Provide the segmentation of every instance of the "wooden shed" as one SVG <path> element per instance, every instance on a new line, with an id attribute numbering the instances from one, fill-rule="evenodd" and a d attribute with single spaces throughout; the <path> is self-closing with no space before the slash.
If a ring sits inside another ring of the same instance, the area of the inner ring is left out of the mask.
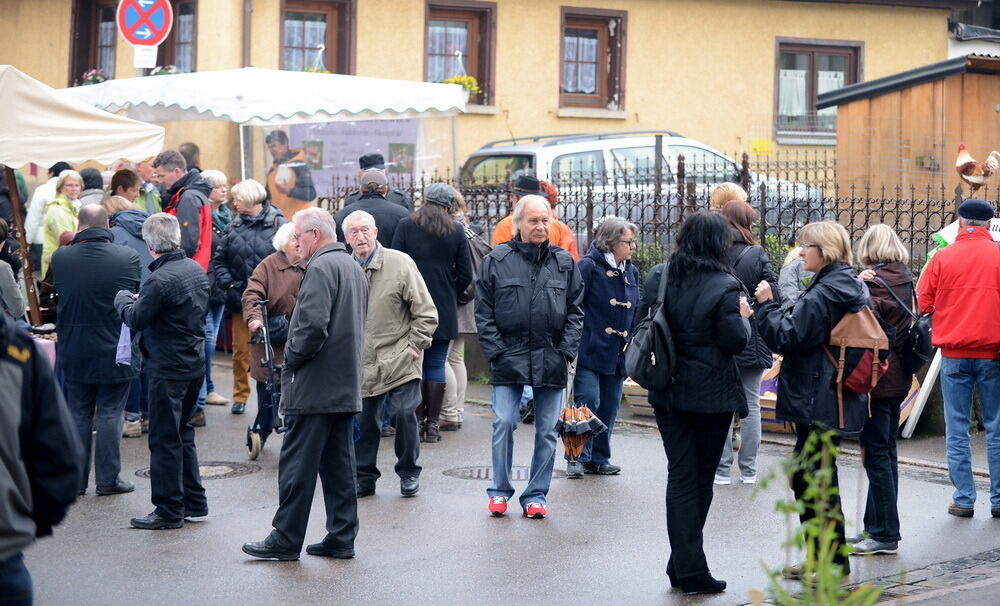
<path id="1" fill-rule="evenodd" d="M 1000 148 L 1000 57 L 981 55 L 966 55 L 881 78 L 852 85 L 819 95 L 817 109 L 837 106 L 837 181 L 841 196 L 849 195 L 852 185 L 860 195 L 869 186 L 873 194 L 885 187 L 889 196 L 899 186 L 904 197 L 921 196 L 930 188 L 932 197 L 940 197 L 942 190 L 951 193 L 960 182 L 954 168 L 958 145 L 964 142 L 975 159 L 984 160 L 992 150 Z"/>

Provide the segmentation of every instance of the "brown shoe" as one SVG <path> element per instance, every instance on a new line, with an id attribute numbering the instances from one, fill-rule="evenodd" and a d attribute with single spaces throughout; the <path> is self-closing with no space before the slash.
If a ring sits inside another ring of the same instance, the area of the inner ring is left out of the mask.
<path id="1" fill-rule="evenodd" d="M 458 421 L 441 420 L 439 423 L 439 429 L 442 431 L 456 431 L 462 429 L 462 422 Z"/>
<path id="2" fill-rule="evenodd" d="M 187 424 L 192 427 L 203 427 L 206 425 L 206 421 L 205 414 L 203 409 L 199 409 L 191 416 Z"/>
<path id="3" fill-rule="evenodd" d="M 955 516 L 963 518 L 970 518 L 974 516 L 974 508 L 970 507 L 962 507 L 953 502 L 949 504 L 949 505 L 947 510 L 949 514 Z"/>

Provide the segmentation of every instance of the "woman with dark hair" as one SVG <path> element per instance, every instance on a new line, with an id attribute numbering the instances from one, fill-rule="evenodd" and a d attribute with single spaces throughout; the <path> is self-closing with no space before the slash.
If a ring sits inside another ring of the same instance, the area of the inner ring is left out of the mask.
<path id="1" fill-rule="evenodd" d="M 771 352 L 758 333 L 755 322 L 751 320 L 751 337 L 747 347 L 736 356 L 742 387 L 748 405 L 748 414 L 740 423 L 740 443 L 738 449 L 738 463 L 741 484 L 755 484 L 757 471 L 756 459 L 761 437 L 760 404 L 760 385 L 763 370 L 771 367 L 773 363 Z M 727 262 L 747 293 L 755 289 L 760 281 L 777 282 L 769 256 L 764 248 L 756 244 L 752 229 L 758 213 L 744 201 L 730 201 L 722 207 L 721 214 L 731 225 L 732 242 L 726 252 Z M 734 457 L 730 436 L 732 432 L 732 427 L 723 442 L 723 451 L 715 479 L 716 484 L 731 485 L 731 469 Z M 755 303 L 751 296 L 751 306 Z"/>
<path id="2" fill-rule="evenodd" d="M 649 395 L 668 461 L 668 477 L 666 495 L 667 526 L 671 552 L 666 571 L 673 587 L 680 587 L 686 594 L 717 593 L 726 589 L 725 581 L 715 579 L 710 572 L 703 547 L 703 529 L 713 497 L 713 478 L 721 456 L 721 446 L 735 411 L 745 416 L 747 408 L 734 356 L 745 349 L 750 337 L 748 318 L 752 314 L 738 279 L 732 275 L 726 254 L 732 242 L 730 225 L 718 214 L 703 211 L 686 218 L 678 236 L 677 249 L 666 267 L 666 288 L 663 306 L 678 353 L 672 386 L 666 391 L 650 390 Z M 642 304 L 637 311 L 638 318 L 658 305 L 657 296 L 665 265 L 661 264 L 652 269 L 646 281 Z"/>
<path id="3" fill-rule="evenodd" d="M 868 413 L 867 394 L 857 394 L 844 389 L 842 407 L 838 403 L 836 368 L 825 349 L 833 329 L 848 312 L 857 312 L 870 302 L 867 290 L 851 266 L 852 258 L 849 237 L 845 228 L 833 221 L 806 224 L 797 232 L 804 269 L 816 273 L 790 313 L 785 313 L 773 298 L 771 285 L 766 281 L 759 283 L 754 294 L 759 304 L 755 318 L 761 335 L 773 351 L 784 355 L 777 389 L 776 418 L 795 423 L 797 438 L 794 449 L 799 464 L 790 481 L 795 497 L 801 505 L 800 522 L 806 524 L 822 513 L 835 523 L 832 545 L 833 561 L 846 575 L 850 569 L 845 547 L 846 540 L 836 465 L 836 454 L 825 442 L 837 447 L 841 437 L 856 437 L 861 434 Z M 796 579 L 815 574 L 814 562 L 820 555 L 816 537 L 809 535 L 806 547 L 809 556 L 805 564 L 786 567 L 782 572 L 787 578 Z M 809 488 L 807 477 L 817 472 L 821 466 L 832 472 L 830 494 L 822 497 Z M 825 436 L 830 432 L 837 433 L 830 440 Z"/>
<path id="4" fill-rule="evenodd" d="M 440 442 L 439 419 L 444 399 L 446 384 L 446 360 L 451 340 L 458 338 L 458 297 L 472 281 L 473 273 L 471 260 L 464 228 L 451 217 L 450 210 L 455 204 L 454 190 L 447 183 L 433 183 L 425 189 L 422 205 L 409 217 L 403 219 L 397 224 L 391 247 L 407 254 L 414 260 L 427 286 L 437 310 L 439 322 L 430 348 L 424 351 L 422 391 L 422 401 L 416 412 L 420 428 L 420 440 L 426 442 Z"/>
<path id="5" fill-rule="evenodd" d="M 9 228 L 7 222 L 0 217 L 0 313 L 5 313 L 16 320 L 21 319 L 25 312 L 25 303 L 19 286 L 16 279 L 21 264 L 17 263 L 15 268 L 14 258 L 8 249 Z"/>

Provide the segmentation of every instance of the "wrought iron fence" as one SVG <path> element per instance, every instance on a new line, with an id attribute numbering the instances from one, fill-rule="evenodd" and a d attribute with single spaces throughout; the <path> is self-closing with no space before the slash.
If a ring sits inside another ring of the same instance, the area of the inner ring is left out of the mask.
<path id="1" fill-rule="evenodd" d="M 760 243 L 768 249 L 776 268 L 780 267 L 799 227 L 812 221 L 832 219 L 844 225 L 855 243 L 869 226 L 883 222 L 893 227 L 909 250 L 914 271 L 920 271 L 928 253 L 937 246 L 930 236 L 955 220 L 955 209 L 963 194 L 941 186 L 881 188 L 851 186 L 843 189 L 836 184 L 834 164 L 824 157 L 805 154 L 790 158 L 767 159 L 751 164 L 745 153 L 740 164 L 727 173 L 749 190 L 749 202 L 757 209 L 759 217 L 755 232 Z M 683 218 L 710 207 L 710 192 L 723 172 L 715 167 L 693 166 L 680 157 L 676 166 L 638 167 L 606 172 L 564 171 L 553 181 L 558 189 L 557 217 L 576 234 L 579 250 L 584 253 L 601 218 L 611 215 L 626 218 L 637 225 L 640 245 L 634 256 L 642 271 L 662 260 L 672 250 Z M 391 185 L 409 193 L 418 206 L 423 188 L 434 181 L 449 182 L 464 195 L 467 219 L 490 236 L 497 222 L 512 211 L 508 175 L 486 178 L 456 178 L 449 174 L 428 173 L 417 175 L 390 175 Z M 333 183 L 334 196 L 321 199 L 321 204 L 332 211 L 341 209 L 345 197 L 357 189 L 349 179 Z M 976 192 L 996 202 L 1000 192 L 997 188 Z"/>

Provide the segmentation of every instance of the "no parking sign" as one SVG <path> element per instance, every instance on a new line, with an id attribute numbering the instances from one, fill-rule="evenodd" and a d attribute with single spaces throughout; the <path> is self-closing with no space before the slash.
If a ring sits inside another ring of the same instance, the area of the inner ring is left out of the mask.
<path id="1" fill-rule="evenodd" d="M 117 8 L 116 23 L 123 38 L 134 46 L 135 54 L 134 66 L 138 68 L 155 68 L 158 45 L 164 41 L 169 34 L 173 24 L 173 12 L 169 0 L 121 0 Z"/>

